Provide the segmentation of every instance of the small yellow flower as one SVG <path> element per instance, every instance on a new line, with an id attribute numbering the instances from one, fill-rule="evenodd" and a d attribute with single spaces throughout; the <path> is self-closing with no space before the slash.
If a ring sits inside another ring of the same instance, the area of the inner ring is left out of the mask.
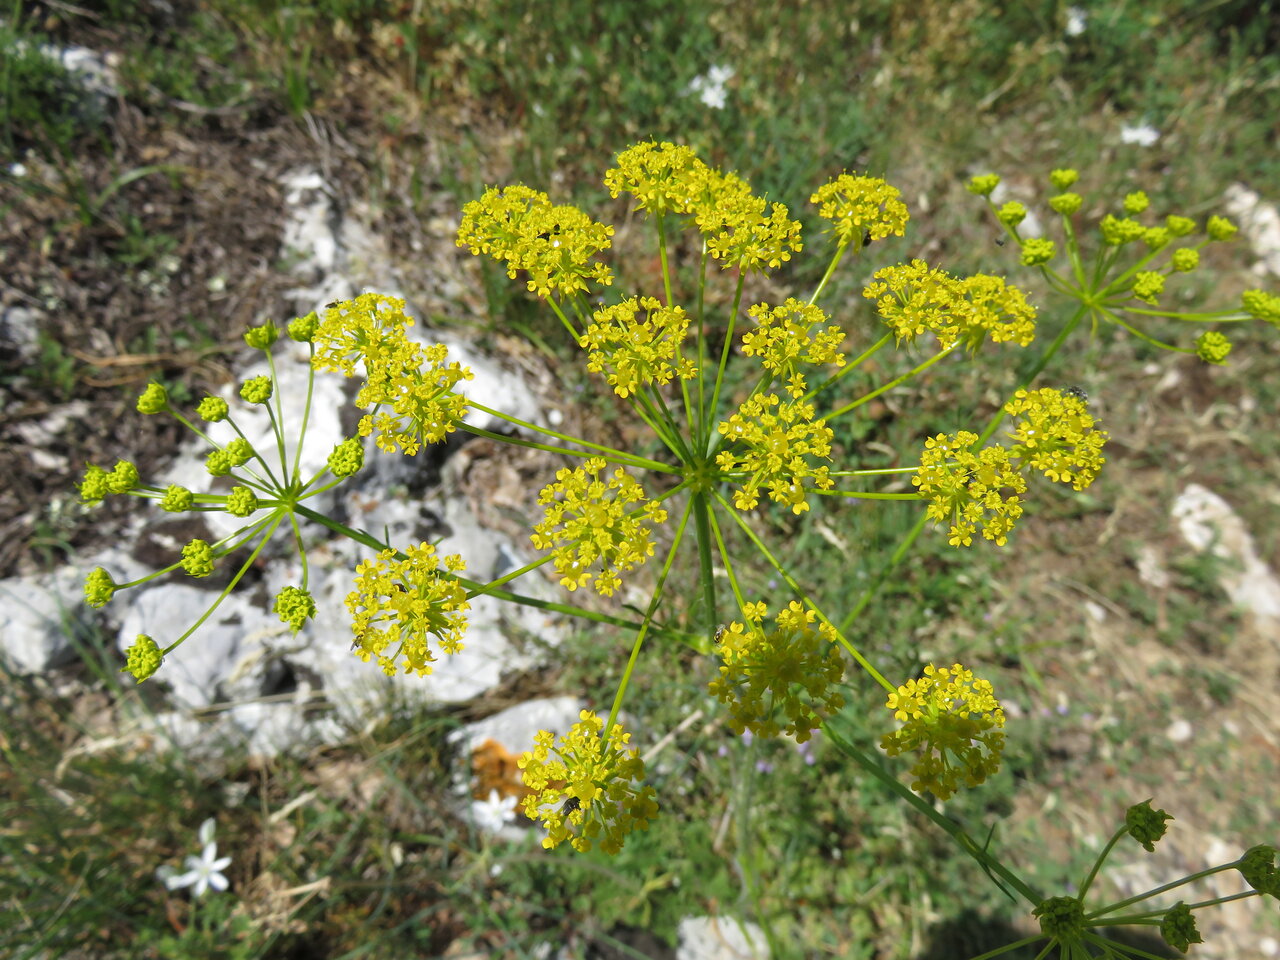
<path id="1" fill-rule="evenodd" d="M 912 789 L 918 792 L 930 791 L 943 801 L 953 795 L 962 782 L 971 787 L 979 785 L 998 770 L 1003 749 L 1005 716 L 989 681 L 975 677 L 972 671 L 957 663 L 949 667 L 925 666 L 923 677 L 908 681 L 889 696 L 886 705 L 903 726 L 882 738 L 881 746 L 890 757 L 912 752 L 919 754 L 911 770 L 913 776 Z"/>
<path id="2" fill-rule="evenodd" d="M 949 543 L 954 546 L 970 546 L 973 536 L 980 528 L 984 538 L 1003 546 L 1023 510 L 1020 494 L 1026 491 L 1026 479 L 1013 468 L 1008 451 L 999 446 L 989 446 L 974 454 L 971 448 L 979 440 L 976 434 L 960 430 L 956 435 L 940 434 L 927 440 L 916 475 L 911 479 L 922 497 L 929 500 L 928 517 L 936 522 L 950 522 Z"/>
<path id="3" fill-rule="evenodd" d="M 723 262 L 725 268 L 736 267 L 743 270 L 774 268 L 791 259 L 792 254 L 801 250 L 800 223 L 791 219 L 787 207 L 779 202 L 770 203 L 753 194 L 749 184 L 734 174 L 708 170 L 702 194 L 694 205 L 695 221 L 706 238 L 709 255 Z"/>
<path id="4" fill-rule="evenodd" d="M 872 240 L 880 240 L 892 234 L 902 237 L 909 217 L 908 210 L 900 199 L 900 191 L 882 179 L 844 173 L 813 192 L 810 202 L 819 206 L 819 215 L 832 222 L 840 243 L 861 245 L 864 234 L 869 233 Z"/>
<path id="5" fill-rule="evenodd" d="M 428 643 L 433 638 L 443 652 L 453 655 L 463 649 L 462 638 L 468 622 L 465 613 L 469 608 L 466 591 L 456 578 L 439 569 L 439 558 L 434 547 L 426 542 L 404 549 L 404 559 L 396 559 L 394 550 L 386 550 L 356 566 L 355 589 L 346 597 L 346 605 L 353 617 L 354 652 L 364 663 L 375 657 L 385 674 L 395 676 L 402 660 L 404 674 L 430 675 L 435 657 Z M 466 566 L 458 554 L 445 558 L 446 571 L 459 572 Z"/>
<path id="6" fill-rule="evenodd" d="M 491 188 L 479 199 L 465 204 L 457 238 L 457 245 L 467 247 L 473 255 L 485 254 L 506 265 L 509 277 L 514 279 L 521 270 L 528 274 L 527 289 L 539 297 L 568 297 L 587 290 L 590 283 L 608 285 L 613 281 L 609 267 L 593 258 L 611 245 L 612 227 L 592 220 L 587 214 L 570 205 L 554 205 L 546 194 L 521 185 Z"/>
<path id="7" fill-rule="evenodd" d="M 538 502 L 546 507 L 544 520 L 535 526 L 531 541 L 538 550 L 554 550 L 554 564 L 563 584 L 570 592 L 593 582 L 597 593 L 610 597 L 621 584 L 619 573 L 641 566 L 654 551 L 651 524 L 664 523 L 667 513 L 658 503 L 648 502 L 640 484 L 620 467 L 604 478 L 600 477 L 608 465 L 602 458 L 592 458 L 576 469 L 563 468 L 557 472 L 556 481 L 542 489 Z"/>
<path id="8" fill-rule="evenodd" d="M 641 786 L 646 771 L 637 749 L 628 747 L 630 736 L 618 722 L 602 738 L 603 720 L 591 711 L 581 710 L 579 722 L 557 741 L 551 732 L 538 731 L 533 750 L 522 754 L 517 761 L 524 785 L 531 791 L 522 802 L 525 814 L 530 820 L 541 821 L 548 832 L 541 845 L 550 850 L 566 840 L 579 852 L 589 851 L 597 841 L 604 853 L 619 853 L 627 836 L 635 830 L 645 830 L 658 811 L 655 792 L 651 786 Z"/>
<path id="9" fill-rule="evenodd" d="M 774 502 L 788 505 L 796 515 L 809 509 L 807 491 L 813 489 L 830 489 L 834 484 L 826 464 L 814 465 L 813 460 L 829 459 L 833 434 L 824 419 L 814 420 L 814 405 L 796 401 L 783 403 L 776 394 L 757 394 L 744 401 L 732 416 L 719 424 L 719 430 L 734 446 L 719 453 L 716 460 L 718 467 L 740 484 L 734 495 L 734 505 L 740 510 L 751 510 L 758 504 L 760 491 L 765 490 Z"/>
<path id="10" fill-rule="evenodd" d="M 846 356 L 838 350 L 847 335 L 838 325 L 821 326 L 828 318 L 818 306 L 789 298 L 780 306 L 772 308 L 765 302 L 749 308 L 748 313 L 756 322 L 758 328 L 743 335 L 742 342 L 743 353 L 749 356 L 758 356 L 763 366 L 777 377 L 788 377 L 790 384 L 787 391 L 794 398 L 802 397 L 805 387 L 804 377 L 797 372 L 797 363 L 816 365 L 831 364 L 838 368 L 846 364 Z"/>
<path id="11" fill-rule="evenodd" d="M 469 408 L 466 397 L 454 391 L 459 383 L 473 378 L 473 372 L 456 361 L 448 362 L 448 347 L 442 344 L 419 347 L 414 343 L 414 352 L 405 356 L 405 365 L 398 368 L 393 366 L 372 370 L 356 397 L 356 406 L 375 409 L 359 421 L 357 432 L 362 438 L 375 434 L 375 445 L 384 452 L 401 452 L 409 457 L 417 454 L 422 442 L 439 443 L 458 428 Z"/>
<path id="12" fill-rule="evenodd" d="M 732 622 L 721 632 L 717 651 L 723 663 L 718 678 L 709 684 L 708 691 L 729 707 L 731 728 L 737 735 L 748 729 L 759 736 L 793 735 L 797 742 L 806 742 L 825 716 L 842 709 L 845 698 L 834 688 L 843 678 L 844 664 L 837 647 L 835 630 L 827 623 L 815 624 L 815 613 L 794 600 L 775 617 L 775 629 L 766 632 L 762 625 L 767 612 L 764 603 L 746 604 L 742 610 L 747 623 Z M 780 726 L 774 715 L 780 708 L 786 719 L 786 726 Z"/>
<path id="13" fill-rule="evenodd" d="M 1087 403 L 1077 396 L 1050 388 L 1043 388 L 1035 391 L 1019 390 L 1004 408 L 1007 413 L 1019 419 L 1008 434 L 1013 444 L 1008 454 L 1020 462 L 1019 467 L 1028 466 L 1039 471 L 1052 481 L 1071 484 L 1075 490 L 1083 490 L 1093 482 L 1105 461 L 1101 452 L 1108 438 L 1107 432 L 1094 429 L 1096 421 L 1089 413 Z"/>
<path id="14" fill-rule="evenodd" d="M 649 141 L 633 145 L 617 155 L 616 166 L 607 171 L 603 183 L 615 199 L 624 191 L 634 196 L 640 209 L 659 214 L 668 213 L 685 214 L 692 213 L 706 184 L 709 169 L 690 147 L 671 143 Z"/>
<path id="15" fill-rule="evenodd" d="M 589 350 L 587 369 L 596 373 L 605 372 L 617 395 L 624 398 L 637 392 L 641 386 L 655 383 L 666 384 L 675 376 L 688 380 L 697 376 L 697 369 L 692 361 L 682 356 L 680 348 L 687 336 L 690 319 L 680 306 L 666 307 L 653 297 L 628 298 L 617 305 L 597 310 L 579 342 L 580 346 Z M 636 317 L 640 310 L 646 311 L 642 320 Z"/>
<path id="16" fill-rule="evenodd" d="M 1034 340 L 1036 312 L 1019 288 L 1009 285 L 1001 278 L 980 273 L 967 278 L 957 278 L 938 268 L 930 268 L 923 260 L 915 259 L 910 263 L 885 267 L 875 273 L 873 282 L 864 288 L 863 296 L 876 301 L 878 314 L 894 332 L 898 341 L 912 341 L 927 330 L 933 332 L 942 348 L 947 349 L 962 339 L 970 351 L 975 351 L 987 336 L 995 343 L 1011 341 L 1025 347 Z"/>

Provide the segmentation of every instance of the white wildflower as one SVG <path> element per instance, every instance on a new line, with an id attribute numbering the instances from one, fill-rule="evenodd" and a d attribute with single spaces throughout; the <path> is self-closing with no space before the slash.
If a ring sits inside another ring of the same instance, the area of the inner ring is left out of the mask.
<path id="1" fill-rule="evenodd" d="M 200 899 L 210 888 L 221 893 L 228 888 L 228 880 L 222 873 L 232 862 L 230 857 L 217 858 L 217 844 L 214 840 L 215 820 L 211 817 L 202 823 L 198 835 L 203 848 L 200 856 L 188 855 L 185 862 L 188 871 L 180 874 L 171 867 L 163 866 L 157 870 L 157 877 L 170 891 L 192 886 L 194 896 Z"/>
<path id="2" fill-rule="evenodd" d="M 1145 123 L 1136 126 L 1125 125 L 1121 130 L 1120 135 L 1121 142 L 1125 144 L 1133 144 L 1145 147 L 1153 146 L 1160 138 L 1161 133 L 1149 124 Z"/>
<path id="3" fill-rule="evenodd" d="M 471 817 L 476 826 L 482 831 L 488 833 L 497 833 L 507 824 L 515 819 L 516 796 L 502 797 L 496 789 L 491 789 L 487 801 L 474 800 L 471 804 Z"/>
<path id="4" fill-rule="evenodd" d="M 1065 30 L 1066 36 L 1073 37 L 1081 35 L 1086 29 L 1088 16 L 1087 11 L 1080 7 L 1073 6 L 1067 8 L 1066 13 L 1067 20 Z"/>
<path id="5" fill-rule="evenodd" d="M 736 75 L 732 67 L 711 66 L 705 75 L 696 77 L 690 82 L 686 93 L 698 95 L 702 103 L 706 106 L 713 109 L 723 109 L 726 103 L 727 93 L 726 84 Z"/>

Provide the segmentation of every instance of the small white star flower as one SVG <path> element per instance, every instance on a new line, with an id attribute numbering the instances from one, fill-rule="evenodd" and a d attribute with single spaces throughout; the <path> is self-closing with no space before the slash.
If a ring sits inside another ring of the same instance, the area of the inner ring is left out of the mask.
<path id="1" fill-rule="evenodd" d="M 475 800 L 471 802 L 471 817 L 477 827 L 485 833 L 497 833 L 507 824 L 514 821 L 517 798 L 513 796 L 503 798 L 496 789 L 491 789 L 488 799 L 483 801 Z"/>
<path id="2" fill-rule="evenodd" d="M 1066 23 L 1065 32 L 1067 36 L 1074 37 L 1083 34 L 1086 28 L 1088 16 L 1087 11 L 1077 6 L 1067 7 L 1066 14 Z"/>
<path id="3" fill-rule="evenodd" d="M 230 857 L 218 857 L 214 835 L 216 823 L 212 817 L 202 823 L 199 834 L 202 850 L 200 856 L 188 855 L 185 862 L 188 871 L 180 874 L 171 867 L 163 866 L 157 870 L 157 877 L 170 891 L 188 887 L 193 888 L 193 896 L 200 899 L 210 888 L 220 893 L 229 887 L 228 879 L 222 873 L 232 862 Z"/>

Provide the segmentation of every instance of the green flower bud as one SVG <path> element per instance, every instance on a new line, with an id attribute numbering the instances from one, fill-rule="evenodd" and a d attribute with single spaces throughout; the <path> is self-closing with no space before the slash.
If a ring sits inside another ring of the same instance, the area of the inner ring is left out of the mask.
<path id="1" fill-rule="evenodd" d="M 241 437 L 237 437 L 228 442 L 225 449 L 232 467 L 238 467 L 249 461 L 255 453 L 249 441 Z"/>
<path id="2" fill-rule="evenodd" d="M 1238 868 L 1243 878 L 1254 890 L 1280 899 L 1280 871 L 1275 867 L 1276 848 L 1269 845 L 1256 845 L 1248 850 L 1240 860 Z"/>
<path id="3" fill-rule="evenodd" d="M 255 349 L 267 350 L 278 338 L 279 332 L 274 323 L 270 320 L 259 326 L 250 328 L 244 335 L 244 339 L 247 345 Z"/>
<path id="4" fill-rule="evenodd" d="M 1002 206 L 997 212 L 997 218 L 1004 224 L 1011 227 L 1016 226 L 1024 220 L 1027 214 L 1027 211 L 1024 205 L 1015 201 L 1009 201 Z"/>
<path id="5" fill-rule="evenodd" d="M 1174 237 L 1181 237 L 1189 235 L 1194 232 L 1196 228 L 1196 224 L 1193 219 L 1177 215 L 1170 215 L 1166 216 L 1166 225 Z"/>
<path id="6" fill-rule="evenodd" d="M 1280 296 L 1272 295 L 1260 289 L 1244 291 L 1241 297 L 1242 310 L 1253 317 L 1273 323 L 1280 324 Z"/>
<path id="7" fill-rule="evenodd" d="M 1033 266 L 1049 262 L 1055 256 L 1056 248 L 1054 241 L 1042 238 L 1030 238 L 1023 243 L 1021 249 L 1021 260 L 1024 265 Z"/>
<path id="8" fill-rule="evenodd" d="M 103 606 L 111 600 L 117 587 L 109 573 L 103 567 L 97 567 L 87 575 L 84 587 L 84 591 L 87 604 L 92 607 L 99 608 Z"/>
<path id="9" fill-rule="evenodd" d="M 1048 202 L 1051 209 L 1064 216 L 1070 216 L 1079 211 L 1083 202 L 1082 198 L 1078 193 L 1066 192 L 1050 198 Z"/>
<path id="10" fill-rule="evenodd" d="M 1153 271 L 1140 271 L 1135 276 L 1132 291 L 1134 297 L 1154 305 L 1157 301 L 1158 296 L 1163 292 L 1165 278 L 1163 274 Z"/>
<path id="11" fill-rule="evenodd" d="M 993 174 L 974 176 L 966 185 L 966 189 L 970 192 L 976 195 L 989 196 L 991 193 L 1000 182 L 1000 176 Z"/>
<path id="12" fill-rule="evenodd" d="M 1147 209 L 1150 203 L 1149 199 L 1144 191 L 1137 191 L 1126 195 L 1123 202 L 1123 206 L 1126 213 L 1133 214 L 1139 213 Z"/>
<path id="13" fill-rule="evenodd" d="M 167 393 L 159 383 L 149 383 L 137 400 L 136 408 L 140 413 L 151 415 L 159 413 L 166 409 L 168 405 Z"/>
<path id="14" fill-rule="evenodd" d="M 192 491 L 182 486 L 174 484 L 167 487 L 165 494 L 160 502 L 160 508 L 168 512 L 183 512 L 191 509 L 194 503 L 194 495 Z"/>
<path id="15" fill-rule="evenodd" d="M 337 477 L 344 478 L 353 475 L 362 468 L 364 460 L 364 452 L 362 443 L 356 438 L 350 438 L 335 446 L 328 459 L 329 470 Z"/>
<path id="16" fill-rule="evenodd" d="M 1206 231 L 1210 239 L 1214 241 L 1226 241 L 1232 239 L 1238 231 L 1236 226 L 1225 218 L 1218 216 L 1210 216 L 1206 226 Z"/>
<path id="17" fill-rule="evenodd" d="M 1152 227 L 1144 230 L 1142 237 L 1143 241 L 1150 250 L 1158 250 L 1169 244 L 1173 238 L 1172 234 L 1167 227 Z"/>
<path id="18" fill-rule="evenodd" d="M 1193 270 L 1198 266 L 1199 258 L 1199 254 L 1197 250 L 1189 248 L 1183 248 L 1174 251 L 1171 258 L 1171 263 L 1175 271 L 1182 272 L 1188 272 Z"/>
<path id="19" fill-rule="evenodd" d="M 181 566 L 191 577 L 202 578 L 210 576 L 214 570 L 214 558 L 212 548 L 206 541 L 197 538 L 192 540 L 182 548 L 182 557 Z"/>
<path id="20" fill-rule="evenodd" d="M 1174 819 L 1164 810 L 1154 810 L 1150 805 L 1150 800 L 1132 806 L 1126 811 L 1125 822 L 1128 833 L 1149 852 L 1154 852 L 1154 843 L 1163 837 L 1166 831 L 1166 821 Z"/>
<path id="21" fill-rule="evenodd" d="M 248 516 L 258 509 L 259 502 L 253 490 L 244 486 L 237 486 L 231 490 L 226 499 L 226 511 L 236 517 L 243 518 Z"/>
<path id="22" fill-rule="evenodd" d="M 1054 169 L 1049 175 L 1049 179 L 1054 188 L 1063 191 L 1076 183 L 1079 177 L 1078 171 L 1071 168 L 1064 168 L 1060 169 Z"/>
<path id="23" fill-rule="evenodd" d="M 207 422 L 221 422 L 228 416 L 229 407 L 226 401 L 219 397 L 207 396 L 200 401 L 196 412 L 200 418 Z"/>
<path id="24" fill-rule="evenodd" d="M 1034 916 L 1039 918 L 1041 930 L 1047 936 L 1062 939 L 1081 933 L 1084 929 L 1084 914 L 1083 905 L 1080 899 L 1069 897 L 1056 897 L 1045 900 L 1032 911 Z"/>
<path id="25" fill-rule="evenodd" d="M 139 683 L 151 677 L 163 662 L 163 657 L 157 644 L 149 635 L 139 634 L 134 642 L 126 651 L 127 665 L 120 671 L 132 674 Z"/>
<path id="26" fill-rule="evenodd" d="M 219 477 L 227 475 L 232 468 L 231 459 L 230 455 L 224 450 L 214 450 L 207 455 L 206 460 L 206 469 L 213 477 Z"/>
<path id="27" fill-rule="evenodd" d="M 1232 348 L 1232 344 L 1226 336 L 1216 331 L 1206 331 L 1199 336 L 1196 341 L 1196 352 L 1198 357 L 1205 362 L 1217 365 L 1225 365 L 1226 359 Z"/>
<path id="28" fill-rule="evenodd" d="M 1116 246 L 1122 245 L 1136 240 L 1144 235 L 1146 228 L 1135 220 L 1117 218 L 1108 213 L 1101 221 L 1099 226 L 1105 243 Z"/>
<path id="29" fill-rule="evenodd" d="M 291 339 L 297 342 L 312 342 L 321 320 L 315 310 L 305 316 L 296 318 L 287 325 L 288 334 Z"/>
<path id="30" fill-rule="evenodd" d="M 113 494 L 126 494 L 138 486 L 140 482 L 139 473 L 135 465 L 128 461 L 118 460 L 111 474 L 107 476 L 106 481 L 108 491 Z"/>
<path id="31" fill-rule="evenodd" d="M 96 505 L 110 493 L 108 482 L 110 475 L 100 467 L 90 464 L 87 468 L 79 486 L 79 493 L 81 501 L 86 504 Z"/>
<path id="32" fill-rule="evenodd" d="M 316 607 L 313 599 L 308 592 L 294 586 L 286 586 L 277 596 L 273 609 L 279 616 L 281 622 L 288 623 L 295 633 L 302 627 L 306 620 L 314 618 Z"/>
<path id="33" fill-rule="evenodd" d="M 1203 943 L 1191 910 L 1180 901 L 1166 913 L 1160 924 L 1160 933 L 1166 943 L 1184 953 L 1192 943 Z"/>
<path id="34" fill-rule="evenodd" d="M 264 404 L 271 398 L 273 389 L 271 378 L 267 375 L 263 375 L 244 382 L 240 389 L 240 396 L 247 402 L 253 404 Z"/>

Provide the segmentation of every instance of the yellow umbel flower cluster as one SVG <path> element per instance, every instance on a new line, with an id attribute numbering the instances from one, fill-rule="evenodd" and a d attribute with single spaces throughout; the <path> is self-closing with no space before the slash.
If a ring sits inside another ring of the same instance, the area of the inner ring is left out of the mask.
<path id="1" fill-rule="evenodd" d="M 636 144 L 616 156 L 617 166 L 608 170 L 604 177 L 604 184 L 615 199 L 624 191 L 635 197 L 639 208 L 658 215 L 666 213 L 687 214 L 692 212 L 707 186 L 708 168 L 691 147 L 671 143 L 650 141 Z"/>
<path id="2" fill-rule="evenodd" d="M 614 854 L 621 850 L 627 835 L 636 830 L 646 830 L 650 821 L 659 809 L 653 787 L 641 785 L 646 770 L 636 748 L 627 748 L 630 738 L 619 723 L 613 723 L 606 737 L 602 737 L 603 719 L 588 710 L 581 710 L 580 719 L 558 742 L 550 732 L 538 731 L 533 751 L 524 753 L 518 759 L 524 785 L 531 791 L 522 802 L 525 814 L 530 820 L 541 821 L 548 832 L 541 845 L 551 850 L 567 839 L 576 850 L 586 852 L 598 841 L 603 852 Z"/>
<path id="3" fill-rule="evenodd" d="M 912 341 L 927 330 L 932 331 L 944 350 L 962 340 L 970 351 L 976 350 L 987 336 L 996 343 L 1013 341 L 1024 348 L 1034 340 L 1036 311 L 1019 288 L 1007 285 L 1002 278 L 981 274 L 965 278 L 957 278 L 938 268 L 930 268 L 923 260 L 915 259 L 909 264 L 898 264 L 876 271 L 873 282 L 864 288 L 862 296 L 876 301 L 879 315 L 894 332 L 898 341 Z"/>
<path id="4" fill-rule="evenodd" d="M 597 593 L 610 597 L 621 584 L 620 571 L 628 571 L 643 564 L 654 551 L 651 524 L 664 523 L 667 513 L 658 503 L 648 502 L 640 484 L 620 467 L 603 479 L 601 475 L 608 465 L 603 459 L 593 457 L 576 469 L 561 468 L 557 473 L 555 482 L 544 487 L 537 502 L 546 507 L 544 520 L 535 526 L 531 541 L 538 550 L 554 550 L 554 563 L 562 584 L 571 591 L 593 582 Z"/>
<path id="5" fill-rule="evenodd" d="M 467 247 L 473 255 L 486 254 L 507 265 L 508 276 L 514 280 L 520 270 L 528 274 L 527 289 L 540 297 L 568 297 L 588 289 L 589 282 L 608 286 L 613 280 L 608 266 L 592 258 L 611 245 L 613 226 L 596 222 L 576 207 L 553 204 L 546 194 L 521 185 L 491 188 L 479 199 L 465 204 L 456 245 Z"/>
<path id="6" fill-rule="evenodd" d="M 580 347 L 589 349 L 587 369 L 596 373 L 607 372 L 607 379 L 619 397 L 625 398 L 634 393 L 643 385 L 668 383 L 674 375 L 687 380 L 697 376 L 697 370 L 692 360 L 683 357 L 680 348 L 687 335 L 690 319 L 681 307 L 666 307 L 653 297 L 628 298 L 617 305 L 597 310 L 579 342 Z M 636 318 L 640 309 L 645 312 L 643 321 Z"/>
<path id="7" fill-rule="evenodd" d="M 747 730 L 761 736 L 793 735 L 797 742 L 805 742 L 822 722 L 822 716 L 842 709 L 845 698 L 835 688 L 843 678 L 844 664 L 837 647 L 835 629 L 825 622 L 815 626 L 815 613 L 794 600 L 775 617 L 775 629 L 767 631 L 762 627 L 767 611 L 765 603 L 749 603 L 742 608 L 746 624 L 734 622 L 719 631 L 717 651 L 723 663 L 717 679 L 710 682 L 707 690 L 728 706 L 730 727 L 737 735 Z M 774 716 L 779 707 L 787 720 L 785 727 L 780 726 Z"/>
<path id="8" fill-rule="evenodd" d="M 1088 412 L 1087 403 L 1078 397 L 1052 388 L 1043 388 L 1035 391 L 1019 390 L 1004 408 L 1007 413 L 1019 418 L 1014 429 L 1007 433 L 1013 443 L 1009 455 L 1043 473 L 1050 481 L 1069 483 L 1078 491 L 1088 487 L 1094 480 L 1105 461 L 1101 452 L 1108 438 L 1106 431 L 1095 430 L 1095 418 Z"/>
<path id="9" fill-rule="evenodd" d="M 846 364 L 846 357 L 839 349 L 846 335 L 838 325 L 830 325 L 815 331 L 828 317 L 818 306 L 789 298 L 780 306 L 772 308 L 765 302 L 748 308 L 749 316 L 755 320 L 758 328 L 743 335 L 742 350 L 748 356 L 758 356 L 763 366 L 774 375 L 787 377 L 787 392 L 795 399 L 805 394 L 805 377 L 796 370 L 799 362 L 813 365 L 832 364 L 840 368 Z"/>
<path id="10" fill-rule="evenodd" d="M 869 234 L 871 240 L 880 240 L 891 235 L 903 236 L 909 216 L 907 209 L 900 199 L 900 191 L 882 179 L 845 173 L 821 187 L 811 195 L 810 202 L 819 206 L 819 216 L 832 221 L 835 233 L 841 245 L 853 243 L 860 248 L 865 234 Z"/>
<path id="11" fill-rule="evenodd" d="M 881 746 L 890 757 L 908 753 L 919 754 L 911 770 L 914 779 L 910 787 L 917 792 L 930 791 L 943 801 L 951 797 L 962 782 L 971 787 L 979 785 L 998 770 L 1003 749 L 1005 716 L 989 681 L 975 677 L 972 671 L 957 663 L 949 667 L 925 666 L 923 677 L 908 681 L 889 696 L 886 705 L 903 726 L 882 738 Z"/>
<path id="12" fill-rule="evenodd" d="M 356 566 L 355 589 L 346 597 L 346 605 L 353 618 L 354 652 L 364 663 L 374 657 L 386 675 L 395 676 L 402 660 L 404 674 L 430 675 L 435 658 L 428 644 L 432 637 L 443 652 L 453 655 L 460 651 L 467 622 L 465 613 L 469 608 L 466 591 L 456 578 L 440 570 L 435 548 L 426 542 L 404 549 L 404 559 L 396 559 L 394 550 L 386 550 Z M 459 554 L 445 557 L 445 568 L 450 572 L 460 572 L 465 566 Z"/>
<path id="13" fill-rule="evenodd" d="M 716 464 L 723 472 L 738 480 L 739 486 L 734 495 L 734 505 L 740 510 L 751 510 L 758 504 L 760 490 L 765 490 L 772 501 L 788 505 L 796 515 L 809 509 L 806 492 L 811 489 L 830 489 L 834 484 L 826 464 L 813 465 L 812 460 L 830 458 L 833 433 L 824 419 L 814 420 L 814 405 L 798 401 L 783 402 L 776 394 L 757 394 L 744 401 L 729 419 L 719 424 L 719 432 L 737 447 L 717 453 Z"/>
<path id="14" fill-rule="evenodd" d="M 365 367 L 365 380 L 356 397 L 356 407 L 372 410 L 359 421 L 358 432 L 363 438 L 376 434 L 375 443 L 382 451 L 417 455 L 423 441 L 436 444 L 455 431 L 468 409 L 466 398 L 454 390 L 461 381 L 474 378 L 471 371 L 457 362 L 448 362 L 448 347 L 438 344 L 425 347 L 408 339 L 404 331 L 414 322 L 404 313 L 405 301 L 368 292 L 353 300 L 330 305 L 315 332 L 312 365 L 320 370 L 338 370 L 348 377 L 356 374 L 359 364 Z"/>
<path id="15" fill-rule="evenodd" d="M 695 221 L 707 240 L 707 250 L 712 257 L 723 262 L 725 268 L 737 267 L 743 270 L 777 268 L 803 247 L 800 237 L 801 223 L 792 219 L 786 206 L 754 195 L 749 184 L 738 176 L 707 168 L 705 190 L 694 206 Z"/>
<path id="16" fill-rule="evenodd" d="M 975 532 L 980 528 L 984 537 L 1002 546 L 1023 510 L 1022 502 L 1018 495 L 1026 491 L 1026 479 L 1014 468 L 1008 451 L 999 446 L 989 446 L 974 454 L 971 449 L 978 439 L 976 434 L 960 430 L 954 435 L 940 434 L 927 440 L 919 468 L 912 480 L 922 497 L 929 500 L 927 516 L 938 523 L 950 521 L 949 543 L 954 546 L 970 546 Z"/>

